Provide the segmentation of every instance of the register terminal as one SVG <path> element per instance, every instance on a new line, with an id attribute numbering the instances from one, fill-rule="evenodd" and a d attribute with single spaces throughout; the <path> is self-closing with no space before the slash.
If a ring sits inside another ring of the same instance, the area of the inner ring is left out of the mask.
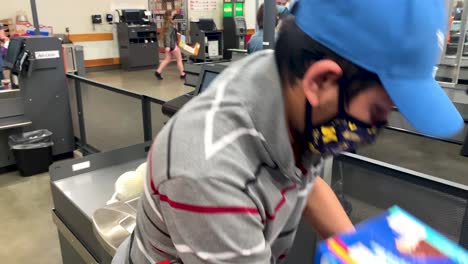
<path id="1" fill-rule="evenodd" d="M 5 61 L 5 67 L 11 70 L 11 77 L 12 88 L 19 89 L 15 98 L 6 98 L 1 101 L 0 116 L 4 122 L 21 117 L 21 122 L 30 124 L 21 131 L 26 132 L 41 129 L 47 129 L 53 133 L 52 139 L 54 143 L 53 150 L 53 155 L 69 155 L 73 152 L 75 143 L 73 134 L 68 89 L 62 51 L 62 43 L 58 38 L 41 36 L 23 36 L 11 38 Z M 12 165 L 12 160 L 2 163 L 0 158 L 0 167 Z M 9 137 L 10 131 L 0 136 L 0 142 Z M 6 153 L 0 143 L 0 153 Z M 9 124 L 13 126 L 17 124 Z"/>
<path id="2" fill-rule="evenodd" d="M 162 112 L 167 116 L 171 117 L 195 96 L 199 95 L 207 89 L 211 83 L 226 67 L 222 65 L 213 65 L 207 64 L 202 66 L 202 70 L 199 76 L 198 83 L 195 90 L 192 94 L 186 94 L 178 97 L 165 103 L 162 108 Z"/>

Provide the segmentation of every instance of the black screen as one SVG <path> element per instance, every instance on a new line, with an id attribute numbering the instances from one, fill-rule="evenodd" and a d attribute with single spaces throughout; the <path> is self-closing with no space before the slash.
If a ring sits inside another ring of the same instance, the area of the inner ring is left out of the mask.
<path id="1" fill-rule="evenodd" d="M 199 93 L 201 93 L 207 89 L 205 88 L 208 88 L 212 81 L 217 77 L 218 73 L 207 71 L 205 71 L 203 79 L 203 81 L 200 88 Z"/>
<path id="2" fill-rule="evenodd" d="M 245 20 L 243 19 L 236 19 L 236 24 L 239 30 L 240 29 L 244 29 L 245 31 L 246 27 Z"/>
<path id="3" fill-rule="evenodd" d="M 12 69 L 13 68 L 19 54 L 21 50 L 21 44 L 22 44 L 21 40 L 13 38 L 14 39 L 11 39 L 9 44 L 8 47 L 8 51 L 5 60 L 5 66 L 10 69 Z"/>
<path id="4" fill-rule="evenodd" d="M 144 10 L 124 10 L 123 13 L 124 19 L 126 23 L 131 24 L 142 24 L 144 15 Z"/>
<path id="5" fill-rule="evenodd" d="M 213 19 L 199 19 L 199 29 L 203 31 L 214 31 L 216 30 L 216 26 Z"/>

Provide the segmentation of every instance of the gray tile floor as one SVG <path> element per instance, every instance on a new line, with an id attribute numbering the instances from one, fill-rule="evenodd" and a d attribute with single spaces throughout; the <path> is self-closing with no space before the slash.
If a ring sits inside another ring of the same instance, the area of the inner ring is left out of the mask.
<path id="1" fill-rule="evenodd" d="M 90 85 L 82 85 L 82 95 L 84 111 L 84 120 L 88 143 L 99 150 L 105 151 L 141 143 L 143 139 L 143 125 L 140 99 L 97 88 Z M 154 69 L 135 71 L 116 70 L 99 72 L 94 72 L 88 73 L 86 77 L 93 80 L 101 83 L 158 99 L 165 102 L 189 92 L 193 91 L 193 88 L 184 85 L 184 81 L 180 79 L 178 72 L 174 64 L 170 64 L 163 73 L 164 80 L 157 80 L 154 75 Z M 151 102 L 151 112 L 152 126 L 154 130 L 153 134 L 156 135 L 159 130 L 167 120 L 167 117 L 162 114 L 161 105 Z M 78 124 L 76 118 L 74 123 Z"/>
<path id="2" fill-rule="evenodd" d="M 28 263 L 28 262 L 53 264 L 61 262 L 60 250 L 55 226 L 51 219 L 51 213 L 52 203 L 51 199 L 48 173 L 26 178 L 20 176 L 15 172 L 0 175 L 0 222 L 3 226 L 0 230 L 0 263 Z M 384 131 L 376 145 L 372 146 L 360 151 L 359 154 L 383 161 L 457 182 L 468 185 L 468 158 L 459 156 L 460 146 L 426 139 L 414 136 L 391 131 Z M 86 76 L 97 81 L 166 100 L 172 99 L 193 89 L 183 86 L 174 67 L 170 66 L 163 75 L 166 79 L 158 82 L 153 75 L 153 70 L 149 70 L 130 72 L 120 70 L 90 73 Z"/>
<path id="3" fill-rule="evenodd" d="M 166 68 L 162 74 L 164 80 L 160 81 L 155 78 L 154 73 L 155 69 L 136 71 L 114 70 L 110 71 L 94 72 L 87 73 L 86 77 L 95 81 L 103 83 L 119 88 L 121 88 L 162 100 L 167 101 L 186 93 L 193 91 L 192 87 L 185 86 L 183 80 L 180 79 L 178 71 L 173 63 Z"/>
<path id="4" fill-rule="evenodd" d="M 62 263 L 59 243 L 58 241 L 57 232 L 51 217 L 52 200 L 50 192 L 49 177 L 47 173 L 25 178 L 21 176 L 16 172 L 0 175 L 0 221 L 1 225 L 0 234 L 0 263 L 18 264 L 27 263 L 55 264 Z"/>

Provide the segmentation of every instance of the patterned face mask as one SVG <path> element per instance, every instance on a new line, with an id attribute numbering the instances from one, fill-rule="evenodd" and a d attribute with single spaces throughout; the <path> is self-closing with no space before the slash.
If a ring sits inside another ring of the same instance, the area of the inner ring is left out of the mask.
<path id="1" fill-rule="evenodd" d="M 305 139 L 309 149 L 312 153 L 319 154 L 324 157 L 337 155 L 342 152 L 353 152 L 360 146 L 371 144 L 375 141 L 379 131 L 385 124 L 369 125 L 358 120 L 347 114 L 345 110 L 344 96 L 340 92 L 339 109 L 337 116 L 326 122 L 317 126 L 313 126 L 311 121 L 312 107 L 306 100 L 306 116 Z"/>

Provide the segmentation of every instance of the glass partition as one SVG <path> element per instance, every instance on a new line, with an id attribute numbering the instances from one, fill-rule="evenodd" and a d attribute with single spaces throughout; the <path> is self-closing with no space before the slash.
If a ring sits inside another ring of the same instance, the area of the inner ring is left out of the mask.
<path id="1" fill-rule="evenodd" d="M 152 136 L 153 140 L 157 135 L 164 125 L 164 124 L 170 119 L 162 113 L 162 105 L 157 103 L 151 102 L 151 110 L 152 130 Z"/>
<path id="2" fill-rule="evenodd" d="M 356 155 L 351 154 L 335 158 L 333 167 L 332 186 L 342 186 L 344 199 L 351 205 L 350 216 L 355 224 L 382 212 L 393 205 L 398 205 L 455 241 L 461 243 L 463 247 L 468 247 L 467 235 L 465 226 L 468 216 L 467 211 L 468 187 L 449 183 L 445 183 L 430 176 L 407 170 L 391 165 L 370 160 Z"/>
<path id="3" fill-rule="evenodd" d="M 141 99 L 132 97 L 122 94 L 98 88 L 91 85 L 82 83 L 81 85 L 85 128 L 87 140 L 88 144 L 103 152 L 144 142 L 142 112 Z"/>

